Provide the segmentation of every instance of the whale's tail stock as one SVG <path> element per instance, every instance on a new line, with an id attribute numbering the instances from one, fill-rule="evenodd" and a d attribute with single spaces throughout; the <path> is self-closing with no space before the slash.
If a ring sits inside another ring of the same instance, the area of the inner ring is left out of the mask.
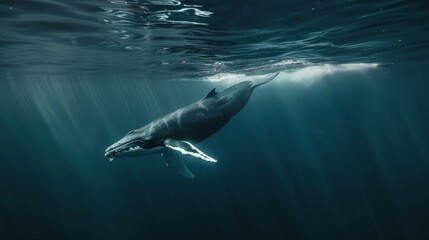
<path id="1" fill-rule="evenodd" d="M 253 89 L 259 86 L 269 82 L 275 78 L 279 75 L 279 72 L 276 73 L 267 75 L 265 75 L 252 81 L 252 89 Z"/>

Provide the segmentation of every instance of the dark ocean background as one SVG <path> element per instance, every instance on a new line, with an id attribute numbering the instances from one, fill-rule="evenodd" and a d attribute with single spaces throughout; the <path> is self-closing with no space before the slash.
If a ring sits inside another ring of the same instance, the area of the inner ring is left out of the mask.
<path id="1" fill-rule="evenodd" d="M 298 1 L 260 0 L 235 1 L 199 0 L 188 1 L 166 0 L 109 1 L 1 0 L 0 8 L 0 239 L 309 239 L 429 239 L 429 58 L 429 3 L 425 1 L 387 0 L 383 1 L 355 0 Z M 195 175 L 193 180 L 185 179 L 167 167 L 160 156 L 109 161 L 103 156 L 105 148 L 128 132 L 180 107 L 201 99 L 214 87 L 220 90 L 237 82 L 252 79 L 255 75 L 281 72 L 275 80 L 256 89 L 246 107 L 222 129 L 197 146 L 219 161 L 215 165 L 189 158 L 186 163 Z"/>

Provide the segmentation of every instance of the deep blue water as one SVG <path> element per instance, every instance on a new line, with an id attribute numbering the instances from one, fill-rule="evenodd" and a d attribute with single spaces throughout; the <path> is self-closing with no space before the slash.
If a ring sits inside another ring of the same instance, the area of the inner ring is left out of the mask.
<path id="1" fill-rule="evenodd" d="M 0 5 L 0 239 L 320 239 L 429 239 L 429 83 L 427 77 L 429 62 L 429 4 L 425 1 L 337 1 L 175 1 L 56 1 L 4 0 Z M 189 158 L 186 163 L 195 175 L 193 180 L 184 178 L 165 166 L 165 161 L 159 156 L 109 161 L 104 157 L 104 149 L 130 130 L 142 126 L 156 118 L 202 98 L 214 87 L 221 89 L 243 80 L 251 80 L 260 74 L 281 72 L 275 80 L 256 89 L 246 107 L 223 128 L 197 146 L 220 161 L 215 165 Z"/>

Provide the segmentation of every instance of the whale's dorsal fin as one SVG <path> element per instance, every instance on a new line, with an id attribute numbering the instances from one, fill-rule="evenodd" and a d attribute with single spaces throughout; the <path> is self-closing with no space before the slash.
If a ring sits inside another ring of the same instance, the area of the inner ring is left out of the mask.
<path id="1" fill-rule="evenodd" d="M 213 88 L 206 96 L 205 98 L 209 98 L 214 97 L 216 96 L 218 92 L 216 92 L 216 88 Z"/>

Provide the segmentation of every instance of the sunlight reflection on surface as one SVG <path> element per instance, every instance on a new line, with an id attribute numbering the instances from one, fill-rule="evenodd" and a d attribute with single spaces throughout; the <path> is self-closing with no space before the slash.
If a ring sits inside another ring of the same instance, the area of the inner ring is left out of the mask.
<path id="1" fill-rule="evenodd" d="M 274 82 L 280 83 L 289 82 L 300 83 L 306 85 L 311 84 L 319 80 L 328 75 L 344 72 L 352 72 L 365 71 L 376 68 L 380 65 L 376 63 L 351 63 L 347 64 L 341 64 L 335 65 L 329 64 L 310 66 L 298 69 L 291 70 L 281 71 Z M 211 76 L 205 79 L 206 81 L 220 83 L 233 84 L 239 82 L 246 81 L 250 81 L 265 77 L 268 75 L 248 75 L 240 73 L 224 73 Z"/>

